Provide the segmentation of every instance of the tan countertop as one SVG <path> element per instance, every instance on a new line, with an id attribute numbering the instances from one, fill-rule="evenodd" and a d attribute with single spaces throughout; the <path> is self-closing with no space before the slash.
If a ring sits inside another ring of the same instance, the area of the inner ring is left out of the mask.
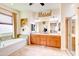
<path id="1" fill-rule="evenodd" d="M 43 35 L 58 35 L 58 36 L 62 34 L 59 33 L 52 33 L 54 34 L 50 33 L 46 34 L 48 33 L 33 33 L 31 34 Z"/>

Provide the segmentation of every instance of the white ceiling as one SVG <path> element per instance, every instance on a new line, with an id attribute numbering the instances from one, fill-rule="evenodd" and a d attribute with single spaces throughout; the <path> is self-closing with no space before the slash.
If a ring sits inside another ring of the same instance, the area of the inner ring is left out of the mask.
<path id="1" fill-rule="evenodd" d="M 48 9 L 57 10 L 60 8 L 60 4 L 58 3 L 45 3 L 45 6 L 41 6 L 40 3 L 34 3 L 33 5 L 29 6 L 29 3 L 2 3 L 5 5 L 12 8 L 16 9 L 20 11 L 29 11 L 27 10 L 34 12 L 38 12 L 48 10 Z"/>
<path id="2" fill-rule="evenodd" d="M 60 5 L 62 5 L 59 3 L 45 3 L 45 5 L 43 6 L 40 5 L 40 3 L 33 3 L 33 5 L 29 6 L 29 3 L 2 3 L 2 4 L 14 9 L 21 11 L 21 12 L 26 14 L 26 12 L 36 12 L 45 11 L 51 9 L 53 10 L 53 15 L 57 17 L 60 17 Z M 74 7 L 71 5 L 75 5 L 71 3 L 64 3 L 66 4 L 62 4 L 63 5 Z M 69 8 L 72 9 L 73 9 L 74 8 Z M 73 12 L 69 13 L 72 14 L 72 13 Z M 73 11 L 74 10 L 72 10 L 72 11 Z M 68 15 L 69 15 L 69 14 L 68 13 Z"/>
<path id="3" fill-rule="evenodd" d="M 8 7 L 18 10 L 21 12 L 24 13 L 22 14 L 23 17 L 24 17 L 24 15 L 25 15 L 25 17 L 28 16 L 26 15 L 26 12 L 30 11 L 30 12 L 40 12 L 40 11 L 46 11 L 46 10 L 52 9 L 53 10 L 53 13 L 55 17 L 57 17 L 57 18 L 60 17 L 60 5 L 61 5 L 60 3 L 45 3 L 45 6 L 41 6 L 40 3 L 33 3 L 33 5 L 29 6 L 29 3 L 2 3 L 4 5 L 8 6 Z M 74 4 L 66 3 L 66 4 L 62 4 L 62 5 L 70 6 L 73 7 L 72 5 L 74 5 Z M 73 8 L 70 8 L 70 11 L 74 11 L 72 10 Z M 69 12 L 70 14 L 74 14 L 72 12 Z M 25 14 L 23 15 L 23 14 Z M 69 14 L 68 15 L 69 15 Z"/>

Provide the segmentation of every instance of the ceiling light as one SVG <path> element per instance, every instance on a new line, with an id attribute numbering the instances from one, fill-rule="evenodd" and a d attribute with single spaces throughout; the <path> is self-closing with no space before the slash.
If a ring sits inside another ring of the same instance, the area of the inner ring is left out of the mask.
<path id="1" fill-rule="evenodd" d="M 42 7 L 43 6 L 46 5 L 44 3 L 40 3 Z M 33 3 L 29 3 L 30 6 L 34 4 Z"/>
<path id="2" fill-rule="evenodd" d="M 29 3 L 30 7 L 33 3 Z"/>
<path id="3" fill-rule="evenodd" d="M 46 4 L 43 3 L 39 3 L 43 6 Z"/>

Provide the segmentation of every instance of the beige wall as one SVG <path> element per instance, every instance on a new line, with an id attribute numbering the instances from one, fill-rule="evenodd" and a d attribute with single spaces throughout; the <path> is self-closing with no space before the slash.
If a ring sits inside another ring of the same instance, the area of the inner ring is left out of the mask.
<path id="1" fill-rule="evenodd" d="M 36 15 L 32 12 L 27 10 L 28 11 L 25 11 L 21 12 L 21 18 L 34 18 L 35 16 Z"/>
<path id="2" fill-rule="evenodd" d="M 25 29 L 27 32 L 28 33 L 30 34 L 31 32 L 31 24 L 36 22 L 34 22 L 35 18 L 35 13 L 31 11 L 26 10 L 28 11 L 24 11 L 19 14 L 21 14 L 21 18 L 25 18 L 29 21 L 28 22 L 24 27 L 20 27 L 23 28 L 28 27 Z M 22 34 L 24 31 L 21 30 L 20 34 Z M 30 30 L 28 32 L 27 28 Z"/>

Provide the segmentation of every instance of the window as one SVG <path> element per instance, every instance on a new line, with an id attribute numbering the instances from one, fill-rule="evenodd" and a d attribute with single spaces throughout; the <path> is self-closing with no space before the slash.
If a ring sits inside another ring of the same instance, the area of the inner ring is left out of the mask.
<path id="1" fill-rule="evenodd" d="M 0 14 L 0 34 L 2 34 L 6 33 L 4 34 L 8 33 L 12 33 L 13 31 L 12 18 L 12 17 L 4 14 Z"/>

